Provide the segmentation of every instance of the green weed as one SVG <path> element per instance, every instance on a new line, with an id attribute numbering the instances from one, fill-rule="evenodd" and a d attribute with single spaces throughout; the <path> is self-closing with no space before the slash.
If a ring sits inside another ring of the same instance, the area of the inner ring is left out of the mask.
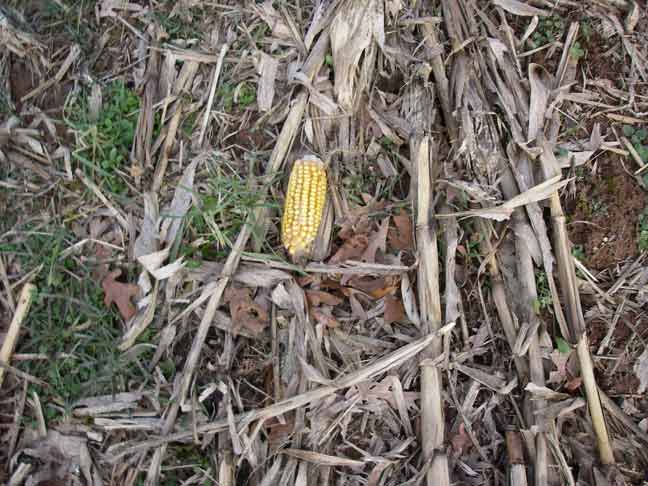
<path id="1" fill-rule="evenodd" d="M 604 217 L 608 215 L 608 207 L 606 203 L 597 197 L 593 197 L 590 204 L 591 213 L 593 217 L 600 216 Z"/>
<path id="2" fill-rule="evenodd" d="M 103 93 L 104 102 L 97 120 L 93 122 L 89 118 L 87 93 L 81 96 L 66 109 L 66 120 L 77 136 L 77 146 L 73 153 L 74 158 L 81 163 L 88 174 L 101 181 L 102 185 L 111 192 L 117 194 L 124 194 L 127 190 L 122 173 L 126 170 L 129 160 L 129 155 L 134 138 L 140 104 L 138 96 L 121 81 L 115 81 L 106 88 Z"/>
<path id="3" fill-rule="evenodd" d="M 230 83 L 224 83 L 217 91 L 217 97 L 221 100 L 220 105 L 225 113 L 231 113 L 234 107 L 245 108 L 253 104 L 256 100 L 256 92 L 255 87 L 247 83 L 243 83 L 238 89 L 238 94 L 237 91 L 237 87 Z"/>
<path id="4" fill-rule="evenodd" d="M 533 304 L 536 314 L 540 314 L 542 310 L 549 309 L 553 303 L 552 297 L 546 273 L 544 271 L 538 270 L 535 274 L 537 297 Z"/>
<path id="5" fill-rule="evenodd" d="M 115 348 L 122 334 L 120 319 L 114 309 L 106 308 L 103 302 L 103 291 L 91 268 L 72 255 L 63 257 L 61 252 L 75 242 L 75 237 L 60 226 L 53 226 L 49 229 L 32 231 L 26 228 L 23 239 L 0 245 L 0 254 L 6 254 L 18 259 L 24 273 L 41 266 L 33 282 L 37 287 L 28 316 L 24 324 L 25 334 L 19 341 L 17 353 L 39 353 L 49 357 L 45 360 L 37 359 L 19 362 L 16 366 L 48 383 L 47 387 L 35 386 L 45 407 L 46 418 L 51 420 L 69 412 L 73 403 L 82 397 L 126 391 L 128 381 L 145 379 L 145 373 L 134 357 L 127 358 Z"/>
<path id="6" fill-rule="evenodd" d="M 537 48 L 549 43 L 554 42 L 561 38 L 565 30 L 566 26 L 565 20 L 559 17 L 553 16 L 540 19 L 538 26 L 531 36 L 530 43 L 532 48 Z"/>
<path id="7" fill-rule="evenodd" d="M 648 130 L 645 128 L 636 128 L 630 125 L 624 125 L 622 128 L 623 135 L 628 138 L 637 152 L 639 156 L 644 163 L 648 163 Z"/>
<path id="8" fill-rule="evenodd" d="M 192 240 L 203 238 L 204 243 L 198 246 L 184 246 L 180 249 L 180 253 L 189 259 L 189 265 L 197 265 L 203 259 L 215 259 L 227 256 L 234 240 L 245 223 L 248 214 L 258 208 L 265 207 L 271 209 L 278 209 L 276 203 L 266 201 L 258 188 L 250 184 L 250 180 L 225 162 L 220 161 L 211 165 L 207 192 L 197 195 L 200 200 L 200 204 L 189 211 L 187 219 L 188 228 L 192 233 Z"/>
<path id="9" fill-rule="evenodd" d="M 199 23 L 195 21 L 189 23 L 178 15 L 171 17 L 167 12 L 154 11 L 152 14 L 153 19 L 159 23 L 171 40 L 182 39 L 203 39 L 204 34 L 198 27 Z"/>

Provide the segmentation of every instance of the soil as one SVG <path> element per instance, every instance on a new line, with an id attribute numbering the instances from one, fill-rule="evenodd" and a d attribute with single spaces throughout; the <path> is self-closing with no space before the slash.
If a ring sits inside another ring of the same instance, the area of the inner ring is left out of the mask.
<path id="1" fill-rule="evenodd" d="M 637 237 L 639 216 L 648 205 L 648 194 L 642 190 L 635 180 L 624 171 L 618 156 L 605 155 L 597 159 L 597 173 L 577 182 L 577 197 L 567 201 L 567 213 L 571 215 L 569 225 L 570 237 L 573 244 L 581 246 L 586 256 L 585 265 L 596 270 L 601 270 L 638 254 Z"/>

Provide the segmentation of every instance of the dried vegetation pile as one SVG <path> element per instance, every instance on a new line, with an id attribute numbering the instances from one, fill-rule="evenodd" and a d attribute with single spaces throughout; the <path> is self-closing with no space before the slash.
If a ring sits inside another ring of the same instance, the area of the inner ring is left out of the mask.
<path id="1" fill-rule="evenodd" d="M 648 468 L 648 367 L 646 302 L 648 278 L 647 139 L 643 119 L 647 110 L 647 19 L 635 1 L 322 0 L 315 2 L 175 2 L 173 6 L 104 0 L 93 3 L 56 0 L 46 10 L 31 3 L 0 7 L 2 107 L 0 122 L 0 202 L 6 215 L 0 236 L 0 322 L 7 322 L 2 351 L 0 421 L 5 480 L 12 484 L 300 484 L 391 485 L 448 484 L 643 484 Z M 292 161 L 305 154 L 316 154 L 328 165 L 329 195 L 313 258 L 303 266 L 289 261 L 279 239 L 280 210 Z"/>

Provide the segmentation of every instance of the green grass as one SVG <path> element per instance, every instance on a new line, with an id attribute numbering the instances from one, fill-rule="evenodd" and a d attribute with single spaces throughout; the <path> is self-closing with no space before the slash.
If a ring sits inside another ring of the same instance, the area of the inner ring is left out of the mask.
<path id="1" fill-rule="evenodd" d="M 76 237 L 61 227 L 52 225 L 48 228 L 30 232 L 29 228 L 25 228 L 25 237 L 20 242 L 0 244 L 0 253 L 18 260 L 23 274 L 42 265 L 33 282 L 37 287 L 28 316 L 23 326 L 24 332 L 19 340 L 17 353 L 38 353 L 48 355 L 48 360 L 30 360 L 13 363 L 20 369 L 48 383 L 47 387 L 31 385 L 37 389 L 44 407 L 45 416 L 49 421 L 69 412 L 73 402 L 82 397 L 126 391 L 128 382 L 134 380 L 142 381 L 146 374 L 141 365 L 117 351 L 116 346 L 123 332 L 119 317 L 114 308 L 108 309 L 103 304 L 103 291 L 91 268 L 73 256 L 62 257 L 60 253 L 76 241 Z M 147 340 L 147 335 L 139 339 Z"/>
<path id="2" fill-rule="evenodd" d="M 98 182 L 100 186 L 115 194 L 124 195 L 128 188 L 121 173 L 126 173 L 130 164 L 129 155 L 134 138 L 140 104 L 138 96 L 121 81 L 114 81 L 102 90 L 103 105 L 96 122 L 89 119 L 88 93 L 84 93 L 66 108 L 66 123 L 77 133 L 77 145 L 73 153 L 74 158 L 80 163 L 86 173 Z"/>
<path id="3" fill-rule="evenodd" d="M 271 209 L 278 209 L 277 203 L 264 200 L 262 193 L 257 187 L 250 185 L 249 180 L 242 172 L 222 161 L 215 160 L 210 166 L 209 182 L 205 193 L 197 194 L 201 204 L 192 208 L 187 215 L 187 228 L 191 235 L 189 239 L 193 241 L 199 238 L 204 238 L 204 243 L 199 246 L 186 245 L 180 248 L 180 253 L 190 259 L 188 265 L 198 265 L 203 258 L 209 260 L 226 257 L 233 243 L 244 224 L 249 213 L 257 208 L 264 207 Z"/>

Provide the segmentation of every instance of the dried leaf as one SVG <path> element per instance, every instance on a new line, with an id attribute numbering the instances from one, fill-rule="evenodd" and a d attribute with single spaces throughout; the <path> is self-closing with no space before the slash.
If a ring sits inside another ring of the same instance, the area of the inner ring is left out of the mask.
<path id="1" fill-rule="evenodd" d="M 376 259 L 376 254 L 379 249 L 383 254 L 386 250 L 386 242 L 389 225 L 389 218 L 387 217 L 382 222 L 378 231 L 375 232 L 371 235 L 369 243 L 361 258 L 362 261 L 370 263 L 375 263 Z"/>
<path id="2" fill-rule="evenodd" d="M 341 304 L 343 300 L 327 292 L 316 290 L 306 290 L 305 292 L 308 302 L 314 307 L 320 306 L 322 303 L 327 305 L 334 306 Z"/>
<path id="3" fill-rule="evenodd" d="M 469 448 L 473 444 L 470 438 L 466 432 L 464 423 L 463 422 L 459 424 L 457 433 L 451 438 L 451 443 L 453 451 L 453 457 L 458 458 L 462 456 Z"/>
<path id="4" fill-rule="evenodd" d="M 384 324 L 388 325 L 395 322 L 399 322 L 405 319 L 405 311 L 403 305 L 400 300 L 395 297 L 391 294 L 389 294 L 384 297 Z"/>
<path id="5" fill-rule="evenodd" d="M 278 307 L 282 309 L 291 309 L 293 304 L 292 305 L 292 300 L 290 295 L 283 284 L 284 283 L 279 283 L 272 292 L 271 297 L 274 304 Z"/>
<path id="6" fill-rule="evenodd" d="M 269 323 L 269 316 L 267 310 L 252 300 L 250 289 L 246 288 L 229 287 L 226 291 L 224 301 L 229 304 L 230 314 L 234 325 L 232 330 L 235 335 L 238 328 L 244 328 L 252 334 L 257 336 L 263 332 Z"/>
<path id="7" fill-rule="evenodd" d="M 279 63 L 275 58 L 263 52 L 259 52 L 259 58 L 257 67 L 257 71 L 260 76 L 257 93 L 257 100 L 259 111 L 265 112 L 271 110 L 275 92 L 275 84 Z"/>
<path id="8" fill-rule="evenodd" d="M 311 310 L 311 314 L 318 324 L 322 324 L 329 328 L 338 328 L 339 324 L 337 320 L 332 316 L 319 309 L 316 308 Z"/>
<path id="9" fill-rule="evenodd" d="M 186 167 L 182 176 L 176 187 L 174 195 L 169 209 L 165 211 L 165 219 L 162 224 L 162 228 L 161 232 L 164 242 L 170 245 L 174 242 L 184 218 L 190 207 L 192 202 L 192 194 L 194 182 L 194 178 L 197 166 L 201 159 L 200 157 L 196 157 L 192 163 Z"/>
<path id="10" fill-rule="evenodd" d="M 368 247 L 369 243 L 367 236 L 363 234 L 356 234 L 345 242 L 331 258 L 328 263 L 336 264 L 344 262 L 348 260 L 354 260 L 360 258 Z"/>
<path id="11" fill-rule="evenodd" d="M 133 297 L 137 296 L 140 290 L 138 285 L 119 282 L 115 280 L 121 273 L 121 270 L 116 270 L 107 274 L 102 281 L 102 287 L 105 294 L 104 303 L 108 308 L 112 303 L 116 304 L 121 315 L 126 321 L 135 315 L 136 309 L 131 300 Z"/>
<path id="12" fill-rule="evenodd" d="M 388 238 L 390 247 L 396 250 L 410 250 L 413 248 L 412 229 L 412 223 L 409 215 L 402 209 L 398 215 L 393 216 L 393 220 L 396 228 L 388 232 Z"/>
<path id="13" fill-rule="evenodd" d="M 338 101 L 344 110 L 351 111 L 354 105 L 355 96 L 356 72 L 363 52 L 370 47 L 374 30 L 380 31 L 376 19 L 380 7 L 377 0 L 357 0 L 345 4 L 339 9 L 330 27 L 331 46 L 333 56 L 335 80 L 335 90 Z M 382 14 L 380 19 L 382 23 Z"/>
<path id="14" fill-rule="evenodd" d="M 291 30 L 284 20 L 279 12 L 275 9 L 271 0 L 267 0 L 259 5 L 255 5 L 255 11 L 267 24 L 270 28 L 273 36 L 282 39 L 291 39 L 292 37 Z"/>
<path id="15" fill-rule="evenodd" d="M 522 16 L 527 16 L 534 17 L 532 16 L 546 17 L 550 15 L 550 13 L 546 11 L 516 0 L 493 0 L 493 4 L 502 8 L 508 12 L 515 15 Z"/>
<path id="16" fill-rule="evenodd" d="M 135 241 L 133 252 L 135 258 L 155 252 L 158 248 L 158 242 L 159 236 L 158 232 L 159 216 L 158 203 L 156 194 L 152 192 L 148 192 L 143 195 L 144 201 L 144 216 L 141 224 L 140 233 Z"/>
<path id="17" fill-rule="evenodd" d="M 648 348 L 646 348 L 637 360 L 634 367 L 634 371 L 639 380 L 639 385 L 637 393 L 641 394 L 645 392 L 648 388 Z"/>

